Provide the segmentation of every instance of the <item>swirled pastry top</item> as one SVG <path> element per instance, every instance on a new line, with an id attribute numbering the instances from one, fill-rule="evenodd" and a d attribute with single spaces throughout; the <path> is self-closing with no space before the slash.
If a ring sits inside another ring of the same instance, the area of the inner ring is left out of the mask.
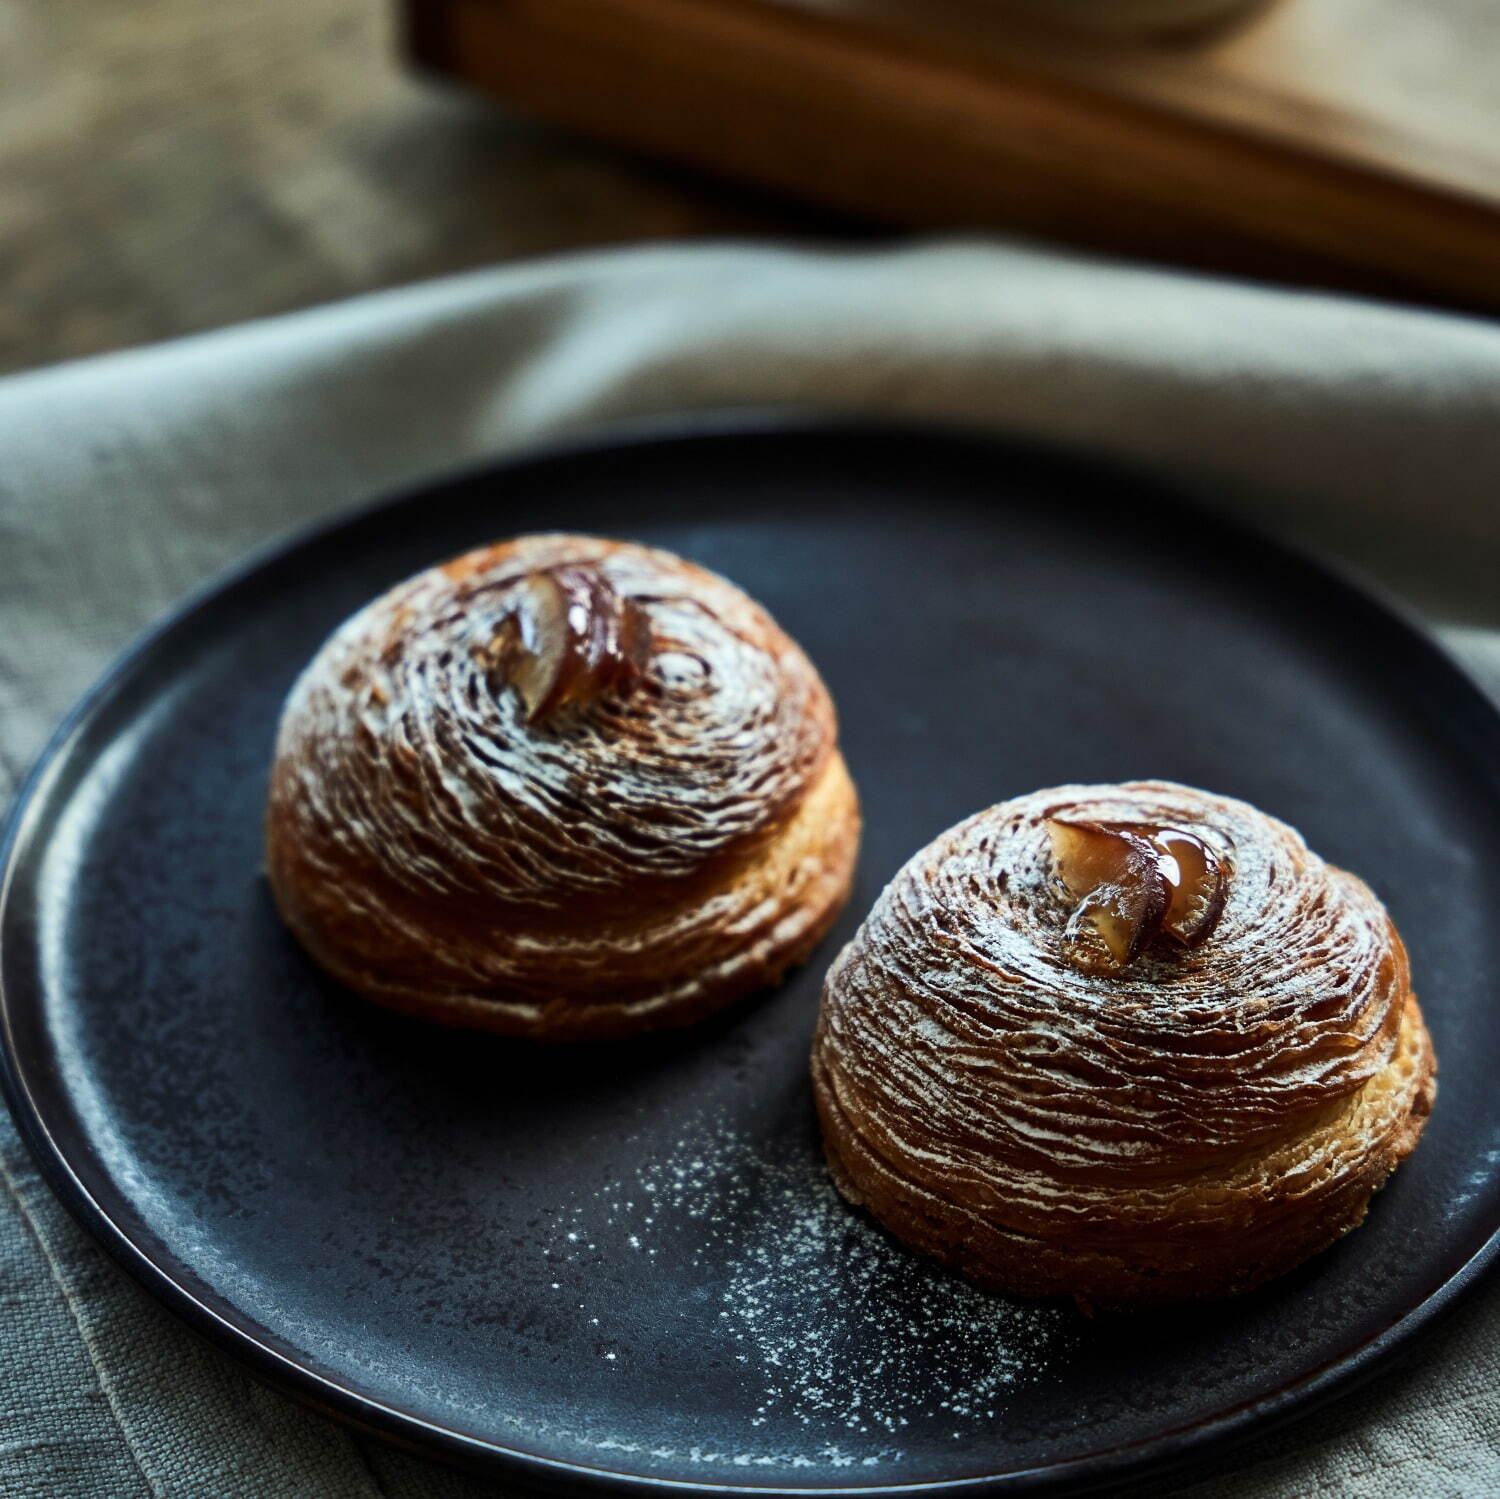
<path id="1" fill-rule="evenodd" d="M 1002 803 L 957 825 L 915 856 L 889 885 L 828 978 L 820 1049 L 845 1101 L 866 1119 L 886 1158 L 919 1178 L 942 1162 L 951 1196 L 982 1208 L 995 1181 L 1028 1182 L 1039 1209 L 1088 1212 L 1087 1181 L 1167 1179 L 1231 1161 L 1335 1110 L 1391 1062 L 1410 988 L 1405 950 L 1384 908 L 1362 881 L 1323 862 L 1291 827 L 1241 802 L 1169 783 L 1140 782 L 1114 786 L 1067 785 Z M 1045 823 L 1054 816 L 1182 828 L 1198 834 L 1228 865 L 1227 901 L 1213 936 L 1199 948 L 1149 951 L 1119 975 L 1090 975 L 1068 961 L 1066 930 L 1074 903 L 1057 874 Z"/>
<path id="2" fill-rule="evenodd" d="M 471 553 L 409 579 L 358 613 L 334 634 L 295 685 L 284 713 L 276 760 L 291 779 L 280 797 L 312 847 L 331 846 L 340 862 L 378 869 L 390 886 L 450 910 L 524 906 L 530 920 L 598 915 L 708 873 L 775 832 L 834 753 L 836 726 L 829 696 L 805 655 L 758 605 L 724 579 L 666 552 L 610 540 L 538 534 Z M 565 565 L 593 568 L 638 613 L 648 637 L 638 679 L 629 691 L 612 691 L 529 723 L 526 702 L 493 669 L 493 648 L 528 574 Z"/>

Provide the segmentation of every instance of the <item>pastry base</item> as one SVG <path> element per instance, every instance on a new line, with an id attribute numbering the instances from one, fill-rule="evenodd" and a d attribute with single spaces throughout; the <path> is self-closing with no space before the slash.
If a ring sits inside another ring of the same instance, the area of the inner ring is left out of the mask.
<path id="1" fill-rule="evenodd" d="M 812 1076 L 828 1165 L 837 1188 L 851 1204 L 865 1209 L 902 1243 L 957 1270 L 986 1290 L 1028 1297 L 1069 1296 L 1089 1307 L 1157 1303 L 1240 1294 L 1289 1271 L 1363 1222 L 1371 1198 L 1415 1146 L 1436 1096 L 1435 1057 L 1415 996 L 1407 999 L 1399 1042 L 1391 1062 L 1321 1129 L 1352 1128 L 1361 1109 L 1374 1110 L 1394 1091 L 1401 1096 L 1397 1127 L 1378 1142 L 1359 1166 L 1309 1212 L 1295 1197 L 1277 1194 L 1277 1181 L 1267 1178 L 1264 1194 L 1251 1205 L 1251 1223 L 1230 1236 L 1196 1237 L 1188 1225 L 1162 1224 L 1157 1237 L 1121 1243 L 1115 1252 L 1027 1235 L 985 1220 L 892 1169 L 870 1147 L 839 1102 L 815 1044 Z"/>
<path id="2" fill-rule="evenodd" d="M 675 930 L 709 903 L 735 916 L 733 930 L 711 930 L 695 951 L 706 952 L 706 961 L 689 972 L 671 974 L 654 987 L 613 994 L 603 982 L 595 992 L 546 995 L 498 988 L 481 993 L 435 990 L 349 961 L 346 955 L 320 939 L 319 931 L 285 895 L 297 887 L 288 879 L 272 881 L 284 919 L 319 965 L 352 990 L 383 1007 L 441 1024 L 545 1041 L 595 1041 L 616 1039 L 688 1025 L 780 980 L 792 968 L 805 961 L 837 917 L 851 888 L 861 828 L 857 795 L 841 756 L 835 753 L 788 823 L 712 889 L 696 888 L 683 906 L 641 913 L 638 920 L 585 934 L 593 965 L 607 974 L 612 947 L 635 966 L 657 933 Z"/>

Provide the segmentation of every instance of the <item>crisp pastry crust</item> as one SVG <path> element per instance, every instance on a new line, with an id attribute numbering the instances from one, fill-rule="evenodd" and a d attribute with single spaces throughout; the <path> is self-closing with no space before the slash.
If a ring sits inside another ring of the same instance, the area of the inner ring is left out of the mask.
<path id="1" fill-rule="evenodd" d="M 992 807 L 941 835 L 898 873 L 828 974 L 811 1066 L 826 1149 L 837 1186 L 905 1242 L 996 1290 L 1028 1295 L 1064 1294 L 1104 1305 L 1239 1293 L 1294 1266 L 1363 1221 L 1370 1197 L 1415 1145 L 1435 1096 L 1435 1058 L 1410 981 L 1407 952 L 1383 906 L 1362 881 L 1321 861 L 1293 829 L 1246 804 L 1168 782 L 1059 786 Z M 1054 870 L 1045 821 L 1055 815 L 1198 829 L 1231 863 L 1228 898 L 1216 932 L 1198 950 L 1149 953 L 1116 977 L 1088 975 L 1067 962 L 1063 938 L 1071 902 Z"/>
<path id="2" fill-rule="evenodd" d="M 860 833 L 857 798 L 837 748 L 834 708 L 816 669 L 764 611 L 727 581 L 664 551 L 589 537 L 541 534 L 478 550 L 403 583 L 347 621 L 323 647 L 289 694 L 278 737 L 267 815 L 268 877 L 284 919 L 318 963 L 369 1000 L 440 1022 L 544 1039 L 603 1039 L 687 1023 L 775 980 L 810 953 L 847 897 Z M 531 723 L 520 695 L 495 678 L 488 655 L 521 578 L 562 564 L 598 568 L 615 594 L 643 612 L 651 644 L 638 682 Z"/>

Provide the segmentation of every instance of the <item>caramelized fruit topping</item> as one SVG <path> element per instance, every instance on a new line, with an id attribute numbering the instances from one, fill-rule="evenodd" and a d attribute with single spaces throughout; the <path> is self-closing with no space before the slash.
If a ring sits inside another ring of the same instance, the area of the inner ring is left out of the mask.
<path id="1" fill-rule="evenodd" d="M 534 725 L 566 705 L 590 702 L 613 688 L 627 688 L 640 678 L 649 650 L 649 626 L 643 610 L 633 599 L 622 597 L 597 568 L 578 564 L 564 564 L 527 573 L 513 589 L 511 606 L 483 657 L 484 663 L 518 691 L 524 705 L 526 721 Z"/>
<path id="2" fill-rule="evenodd" d="M 1067 928 L 1069 961 L 1088 972 L 1120 973 L 1159 935 L 1166 935 L 1185 948 L 1196 947 L 1209 938 L 1224 908 L 1228 880 L 1223 862 L 1202 839 L 1181 829 L 1147 825 L 1050 818 L 1047 825 L 1058 874 L 1078 903 Z"/>
<path id="3" fill-rule="evenodd" d="M 1227 897 L 1228 879 L 1223 862 L 1209 845 L 1192 833 L 1176 828 L 1157 828 L 1151 835 L 1151 840 L 1163 856 L 1162 865 L 1170 890 L 1167 910 L 1162 922 L 1162 932 L 1185 947 L 1198 947 L 1210 937 L 1222 914 Z"/>
<path id="4" fill-rule="evenodd" d="M 1133 961 L 1160 927 L 1170 898 L 1156 849 L 1147 839 L 1133 832 L 1095 822 L 1049 819 L 1048 828 L 1057 868 L 1065 886 L 1079 902 L 1069 923 L 1070 957 L 1079 966 L 1117 972 Z M 1106 954 L 1091 953 L 1088 945 L 1078 942 L 1089 927 L 1102 939 Z"/>

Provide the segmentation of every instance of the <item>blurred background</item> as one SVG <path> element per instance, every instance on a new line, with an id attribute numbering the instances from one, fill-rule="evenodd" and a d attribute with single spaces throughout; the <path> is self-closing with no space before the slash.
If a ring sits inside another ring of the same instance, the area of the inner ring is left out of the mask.
<path id="1" fill-rule="evenodd" d="M 185 333 L 497 260 L 637 239 L 788 231 L 806 227 L 811 215 L 688 172 L 680 172 L 525 121 L 476 95 L 412 76 L 401 60 L 399 18 L 388 0 L 249 0 L 225 6 L 194 0 L 0 0 L 0 368 L 11 370 Z"/>
<path id="2" fill-rule="evenodd" d="M 754 0 L 247 0 L 228 6 L 189 0 L 0 0 L 0 368 L 12 370 L 175 335 L 466 267 L 571 248 L 703 235 L 863 236 L 905 228 L 1014 230 L 1158 259 L 1485 310 L 1500 304 L 1500 8 L 1484 0 L 1293 0 L 1252 5 L 1222 0 Z"/>

